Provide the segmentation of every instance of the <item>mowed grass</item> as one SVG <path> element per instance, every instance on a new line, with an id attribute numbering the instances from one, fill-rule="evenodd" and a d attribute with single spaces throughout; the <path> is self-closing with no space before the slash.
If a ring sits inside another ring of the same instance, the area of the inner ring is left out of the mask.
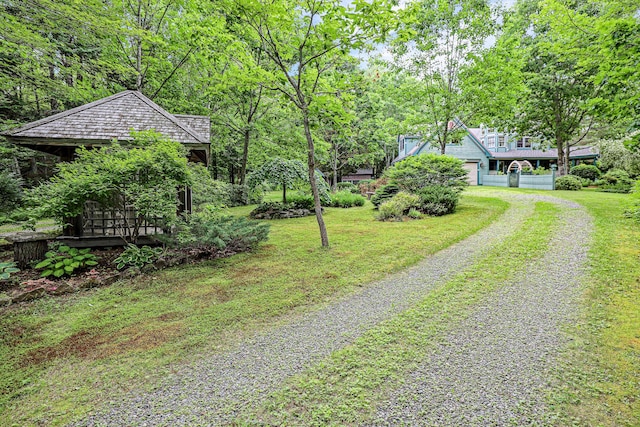
<path id="1" fill-rule="evenodd" d="M 512 237 L 488 251 L 474 266 L 460 273 L 447 283 L 434 289 L 413 307 L 369 330 L 353 344 L 332 354 L 329 358 L 286 383 L 280 391 L 274 393 L 258 411 L 241 415 L 238 425 L 289 425 L 324 426 L 367 425 L 377 405 L 386 402 L 388 394 L 400 385 L 402 378 L 423 360 L 446 331 L 454 327 L 469 314 L 469 308 L 497 289 L 512 282 L 519 271 L 525 270 L 528 264 L 548 251 L 548 243 L 557 224 L 558 207 L 549 203 L 536 203 L 535 211 Z"/>
<path id="2" fill-rule="evenodd" d="M 62 297 L 45 299 L 3 310 L 0 316 L 0 425 L 62 425 L 91 411 L 129 391 L 149 389 L 162 377 L 171 373 L 183 363 L 196 360 L 201 355 L 223 350 L 249 334 L 330 301 L 374 280 L 413 264 L 422 258 L 467 237 L 495 220 L 507 207 L 507 203 L 491 197 L 465 196 L 455 215 L 398 223 L 382 223 L 374 220 L 371 205 L 349 209 L 327 209 L 325 215 L 331 246 L 329 250 L 321 248 L 315 217 L 273 221 L 270 239 L 255 252 L 225 259 L 172 269 L 115 284 L 109 287 Z M 231 209 L 237 215 L 249 213 L 249 207 Z"/>
<path id="3" fill-rule="evenodd" d="M 558 424 L 582 426 L 640 426 L 640 224 L 624 217 L 624 212 L 630 202 L 630 197 L 626 195 L 581 191 L 577 192 L 555 192 L 563 197 L 577 202 L 586 207 L 595 220 L 594 242 L 590 252 L 591 273 L 583 301 L 584 308 L 582 319 L 570 331 L 574 337 L 574 344 L 567 350 L 558 374 L 558 384 L 549 399 L 558 415 Z"/>

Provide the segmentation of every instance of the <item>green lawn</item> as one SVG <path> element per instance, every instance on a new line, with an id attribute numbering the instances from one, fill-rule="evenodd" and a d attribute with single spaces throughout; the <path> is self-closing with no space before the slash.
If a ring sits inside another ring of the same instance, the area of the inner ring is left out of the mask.
<path id="1" fill-rule="evenodd" d="M 331 246 L 329 250 L 321 249 L 315 217 L 273 221 L 270 239 L 254 253 L 237 255 L 227 259 L 172 269 L 108 287 L 64 297 L 46 299 L 4 310 L 0 318 L 0 388 L 4 391 L 0 398 L 1 425 L 61 425 L 132 389 L 152 387 L 157 377 L 164 375 L 186 360 L 194 360 L 196 354 L 223 350 L 255 330 L 285 321 L 288 317 L 326 303 L 371 281 L 415 263 L 422 258 L 466 237 L 492 222 L 506 209 L 507 204 L 495 198 L 469 195 L 464 197 L 456 215 L 397 223 L 382 223 L 374 220 L 371 205 L 349 209 L 328 208 L 325 215 Z M 249 213 L 249 206 L 229 210 L 239 215 Z"/>
<path id="2" fill-rule="evenodd" d="M 177 268 L 96 290 L 4 309 L 0 314 L 0 425 L 61 425 L 128 391 L 151 388 L 157 379 L 200 354 L 223 350 L 252 333 L 329 302 L 363 284 L 406 267 L 488 225 L 506 209 L 506 203 L 491 197 L 502 192 L 531 193 L 535 191 L 484 188 L 468 190 L 456 215 L 401 223 L 374 222 L 370 203 L 361 208 L 325 210 L 331 249 L 322 250 L 314 217 L 272 222 L 271 239 L 252 254 L 241 254 L 228 259 Z M 594 243 L 590 253 L 591 275 L 585 285 L 582 319 L 569 329 L 575 338 L 565 353 L 548 399 L 558 425 L 603 426 L 640 426 L 640 226 L 622 215 L 630 196 L 587 191 L 573 192 L 556 191 L 540 193 L 574 200 L 584 205 L 595 219 Z M 361 387 L 381 384 L 381 377 L 395 382 L 425 350 L 415 346 L 413 331 L 422 339 L 442 332 L 450 318 L 461 319 L 476 300 L 502 282 L 516 265 L 484 269 L 477 265 L 416 307 L 370 332 L 355 346 L 339 352 L 316 369 L 295 380 L 260 411 L 267 421 L 292 421 L 290 411 L 297 408 L 304 420 L 326 421 L 326 410 L 339 411 L 347 420 L 366 414 L 367 403 L 380 397 L 385 388 Z M 542 203 L 523 229 L 528 238 L 512 240 L 510 262 L 525 263 L 524 253 L 538 253 L 553 230 L 554 208 Z M 334 382 L 350 362 L 362 384 Z M 229 210 L 238 215 L 248 214 L 250 206 Z M 385 345 L 400 345 L 403 351 L 386 351 Z M 290 406 L 294 396 L 298 406 Z"/>
<path id="3" fill-rule="evenodd" d="M 570 331 L 574 337 L 574 343 L 567 351 L 558 373 L 558 385 L 550 397 L 550 401 L 557 411 L 560 423 L 566 425 L 593 426 L 640 426 L 640 225 L 624 217 L 624 212 L 629 202 L 629 196 L 589 191 L 573 192 L 555 192 L 560 196 L 577 202 L 586 207 L 595 220 L 594 242 L 590 254 L 592 272 L 585 291 L 583 317 Z"/>

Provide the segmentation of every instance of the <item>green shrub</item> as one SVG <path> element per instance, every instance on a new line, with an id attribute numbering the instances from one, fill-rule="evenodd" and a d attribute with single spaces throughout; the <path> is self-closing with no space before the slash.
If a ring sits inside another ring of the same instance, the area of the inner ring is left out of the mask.
<path id="1" fill-rule="evenodd" d="M 0 280 L 7 280 L 10 278 L 11 274 L 16 273 L 20 271 L 16 266 L 17 265 L 13 262 L 0 262 Z"/>
<path id="2" fill-rule="evenodd" d="M 128 244 L 126 249 L 113 261 L 116 265 L 116 269 L 122 269 L 126 267 L 134 267 L 141 268 L 156 261 L 162 253 L 163 249 L 159 247 L 153 248 L 146 246 L 139 247 L 134 244 Z"/>
<path id="3" fill-rule="evenodd" d="M 542 166 L 537 168 L 532 171 L 533 175 L 547 175 L 552 173 L 553 172 L 549 169 L 546 169 Z"/>
<path id="4" fill-rule="evenodd" d="M 467 170 L 463 167 L 463 161 L 452 156 L 433 154 L 425 154 L 423 155 L 411 156 L 397 163 L 386 171 L 385 175 L 391 182 L 396 184 L 403 190 L 416 193 L 421 188 L 437 185 L 451 187 L 460 191 L 468 185 L 467 178 L 468 174 Z"/>
<path id="5" fill-rule="evenodd" d="M 629 193 L 633 186 L 634 182 L 626 171 L 619 169 L 612 169 L 602 176 L 600 183 L 600 190 L 608 192 L 625 193 Z"/>
<path id="6" fill-rule="evenodd" d="M 340 182 L 338 183 L 337 184 L 337 190 L 339 191 L 346 190 L 354 194 L 360 194 L 360 190 L 359 189 L 355 184 L 348 182 Z"/>
<path id="7" fill-rule="evenodd" d="M 589 179 L 584 178 L 580 178 L 581 182 L 583 187 L 587 187 L 591 185 L 595 182 Z"/>
<path id="8" fill-rule="evenodd" d="M 332 199 L 331 206 L 336 207 L 345 208 L 349 208 L 355 206 L 363 206 L 365 203 L 365 198 L 359 194 L 355 194 L 348 190 L 344 190 L 333 194 L 331 198 Z"/>
<path id="9" fill-rule="evenodd" d="M 259 243 L 268 239 L 269 228 L 268 224 L 249 220 L 243 217 L 223 216 L 208 214 L 191 215 L 179 228 L 178 234 L 157 236 L 169 246 L 189 249 L 191 253 L 201 256 L 218 256 L 223 249 L 226 254 L 246 251 L 253 248 Z"/>
<path id="10" fill-rule="evenodd" d="M 420 197 L 414 194 L 403 192 L 399 192 L 392 198 L 386 201 L 379 206 L 379 210 L 376 216 L 377 219 L 382 221 L 391 220 L 401 221 L 404 215 L 408 214 L 409 211 L 420 206 Z"/>
<path id="11" fill-rule="evenodd" d="M 422 213 L 416 209 L 410 209 L 408 213 L 407 214 L 408 217 L 414 219 L 418 219 L 422 218 Z"/>
<path id="12" fill-rule="evenodd" d="M 599 168 L 594 165 L 586 164 L 581 164 L 571 168 L 570 174 L 576 176 L 580 178 L 587 179 L 591 181 L 594 181 L 600 178 L 601 172 Z"/>
<path id="13" fill-rule="evenodd" d="M 10 173 L 6 171 L 0 171 L 0 212 L 10 212 L 17 208 L 20 204 L 22 199 L 22 184 L 21 180 Z"/>
<path id="14" fill-rule="evenodd" d="M 97 259 L 95 255 L 89 253 L 91 249 L 83 249 L 71 248 L 68 246 L 61 246 L 56 250 L 50 251 L 45 254 L 45 259 L 36 265 L 35 268 L 44 270 L 41 275 L 43 277 L 53 276 L 59 278 L 65 275 L 70 275 L 77 271 L 86 267 L 98 265 Z"/>
<path id="15" fill-rule="evenodd" d="M 371 199 L 372 204 L 377 208 L 384 202 L 389 200 L 399 192 L 400 188 L 395 184 L 385 184 L 377 189 Z"/>
<path id="16" fill-rule="evenodd" d="M 420 198 L 420 211 L 428 215 L 435 216 L 440 216 L 452 213 L 455 211 L 459 200 L 459 192 L 455 189 L 450 187 L 439 185 L 424 187 L 417 193 Z"/>
<path id="17" fill-rule="evenodd" d="M 581 179 L 576 176 L 572 175 L 566 175 L 561 177 L 557 178 L 555 184 L 556 190 L 567 190 L 576 191 L 582 189 L 582 183 Z"/>
<path id="18" fill-rule="evenodd" d="M 313 197 L 314 196 L 298 192 L 288 196 L 287 199 L 288 203 L 286 205 L 281 203 L 282 209 L 291 209 L 289 208 L 298 209 L 307 209 L 314 212 L 315 206 Z"/>

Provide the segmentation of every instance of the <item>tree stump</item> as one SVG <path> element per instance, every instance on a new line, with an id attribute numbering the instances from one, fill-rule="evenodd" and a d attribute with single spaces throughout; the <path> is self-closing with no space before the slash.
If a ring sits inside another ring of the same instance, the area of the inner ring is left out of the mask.
<path id="1" fill-rule="evenodd" d="M 14 253 L 14 260 L 20 269 L 30 268 L 30 262 L 43 260 L 48 249 L 48 245 L 47 242 L 48 236 L 40 233 L 30 233 L 5 238 L 13 243 Z"/>

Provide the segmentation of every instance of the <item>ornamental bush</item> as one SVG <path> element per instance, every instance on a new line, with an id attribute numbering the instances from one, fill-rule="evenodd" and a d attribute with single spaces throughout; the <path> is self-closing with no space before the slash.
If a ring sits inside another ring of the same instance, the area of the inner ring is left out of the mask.
<path id="1" fill-rule="evenodd" d="M 591 181 L 594 181 L 600 178 L 601 172 L 599 168 L 594 165 L 586 164 L 581 164 L 571 168 L 570 174 L 576 176 L 580 178 L 587 179 Z"/>
<path id="2" fill-rule="evenodd" d="M 438 185 L 423 187 L 418 193 L 420 200 L 419 210 L 427 215 L 436 216 L 440 216 L 452 213 L 456 210 L 460 195 L 454 188 Z"/>
<path id="3" fill-rule="evenodd" d="M 200 256 L 217 256 L 223 250 L 228 254 L 250 250 L 256 247 L 259 243 L 268 239 L 270 225 L 250 220 L 243 217 L 223 216 L 209 212 L 204 212 L 200 214 L 194 214 L 181 224 L 178 231 L 175 235 L 163 235 L 159 237 L 169 246 L 189 249 L 191 253 Z"/>
<path id="4" fill-rule="evenodd" d="M 345 190 L 350 192 L 354 194 L 360 194 L 360 190 L 359 189 L 355 184 L 348 182 L 341 182 L 337 183 L 337 190 L 340 191 Z"/>
<path id="5" fill-rule="evenodd" d="M 406 192 L 399 192 L 389 200 L 386 201 L 379 206 L 378 214 L 376 216 L 377 220 L 385 221 L 390 220 L 399 221 L 413 209 L 420 207 L 420 196 Z"/>
<path id="6" fill-rule="evenodd" d="M 135 242 L 139 234 L 140 227 L 145 219 L 156 220 L 165 227 L 177 223 L 179 203 L 176 190 L 192 183 L 192 175 L 188 166 L 185 147 L 178 142 L 170 140 L 155 132 L 132 132 L 133 140 L 121 145 L 115 142 L 108 146 L 97 149 L 78 148 L 77 157 L 73 162 L 59 164 L 59 173 L 50 180 L 30 192 L 29 198 L 35 207 L 35 214 L 39 217 L 52 217 L 61 222 L 68 218 L 81 214 L 87 201 L 97 202 L 105 208 L 113 210 L 123 217 L 130 206 L 139 214 L 134 224 L 122 222 L 118 231 L 122 237 L 126 237 Z"/>
<path id="7" fill-rule="evenodd" d="M 356 206 L 363 206 L 366 200 L 363 196 L 359 194 L 355 194 L 348 190 L 345 190 L 332 194 L 331 199 L 331 206 L 336 207 L 344 208 L 348 208 Z"/>
<path id="8" fill-rule="evenodd" d="M 599 181 L 601 190 L 608 192 L 625 193 L 629 193 L 633 187 L 634 181 L 632 180 L 627 172 L 621 169 L 612 169 L 602 176 L 602 179 Z"/>
<path id="9" fill-rule="evenodd" d="M 451 156 L 434 154 L 430 154 L 411 156 L 397 163 L 386 171 L 385 175 L 391 183 L 396 183 L 402 190 L 415 193 L 422 188 L 437 185 L 450 187 L 460 191 L 468 185 L 467 178 L 468 174 L 467 170 L 463 167 L 463 161 L 457 158 Z"/>
<path id="10" fill-rule="evenodd" d="M 567 190 L 574 191 L 581 190 L 583 186 L 581 179 L 576 176 L 572 175 L 566 175 L 561 177 L 557 178 L 555 184 L 556 190 Z"/>
<path id="11" fill-rule="evenodd" d="M 371 199 L 372 204 L 374 205 L 376 209 L 384 202 L 391 199 L 394 196 L 401 190 L 396 184 L 385 184 L 377 189 Z"/>

